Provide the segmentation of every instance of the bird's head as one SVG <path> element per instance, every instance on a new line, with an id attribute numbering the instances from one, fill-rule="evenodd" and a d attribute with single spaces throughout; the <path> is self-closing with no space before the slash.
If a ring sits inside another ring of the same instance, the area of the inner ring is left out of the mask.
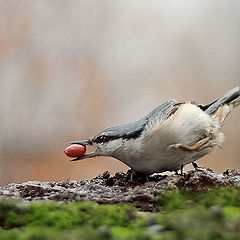
<path id="1" fill-rule="evenodd" d="M 71 142 L 71 144 L 78 144 L 87 146 L 88 145 L 92 146 L 97 149 L 94 150 L 96 151 L 91 152 L 80 157 L 78 157 L 70 161 L 76 161 L 94 157 L 99 156 L 113 156 L 115 151 L 121 147 L 123 142 L 121 137 L 115 135 L 111 135 L 109 132 L 105 131 L 104 131 L 93 137 L 88 140 L 78 141 Z"/>

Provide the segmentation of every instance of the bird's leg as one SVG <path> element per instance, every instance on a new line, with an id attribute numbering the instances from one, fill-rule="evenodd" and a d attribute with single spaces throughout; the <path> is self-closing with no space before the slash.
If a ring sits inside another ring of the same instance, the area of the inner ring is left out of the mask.
<path id="1" fill-rule="evenodd" d="M 179 175 L 178 170 L 174 170 L 175 174 L 177 175 L 184 176 L 183 170 L 184 166 L 182 163 L 180 170 L 180 174 Z"/>
<path id="2" fill-rule="evenodd" d="M 200 167 L 194 162 L 192 162 L 192 164 L 196 171 L 197 167 L 198 168 Z"/>
<path id="3" fill-rule="evenodd" d="M 181 165 L 180 174 L 182 176 L 184 176 L 183 170 L 184 166 L 183 164 Z"/>

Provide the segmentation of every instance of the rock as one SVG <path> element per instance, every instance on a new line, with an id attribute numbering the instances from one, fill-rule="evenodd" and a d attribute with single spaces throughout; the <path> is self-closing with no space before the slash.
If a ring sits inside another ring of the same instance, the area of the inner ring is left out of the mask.
<path id="1" fill-rule="evenodd" d="M 113 176 L 107 171 L 90 180 L 85 180 L 78 182 L 74 180 L 66 180 L 58 182 L 48 182 L 30 181 L 19 184 L 12 183 L 5 186 L 0 186 L 0 198 L 7 198 L 11 197 L 18 198 L 28 201 L 44 201 L 51 200 L 63 202 L 74 201 L 94 201 L 101 204 L 121 203 L 119 202 L 128 203 L 137 202 L 137 207 L 144 211 L 155 211 L 159 210 L 159 199 L 165 192 L 171 190 L 176 191 L 180 191 L 180 190 L 197 192 L 206 190 L 211 187 L 219 187 L 223 186 L 238 187 L 240 186 L 240 170 L 234 169 L 230 170 L 226 170 L 223 174 L 215 172 L 208 168 L 196 168 L 198 169 L 187 172 L 184 176 L 178 175 L 168 175 L 156 174 L 149 176 L 128 171 L 127 173 L 119 172 Z"/>

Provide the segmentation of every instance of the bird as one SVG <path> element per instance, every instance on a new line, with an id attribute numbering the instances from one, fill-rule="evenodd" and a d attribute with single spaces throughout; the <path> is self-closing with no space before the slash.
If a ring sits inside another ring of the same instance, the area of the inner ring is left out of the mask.
<path id="1" fill-rule="evenodd" d="M 183 175 L 183 167 L 191 162 L 195 169 L 199 166 L 194 162 L 210 153 L 217 147 L 221 148 L 225 138 L 220 129 L 231 110 L 240 104 L 240 90 L 238 86 L 226 92 L 224 96 L 206 105 L 196 103 L 192 101 L 184 101 L 180 102 L 174 99 L 164 102 L 138 121 L 133 122 L 105 129 L 98 134 L 86 140 L 70 142 L 71 144 L 90 145 L 96 147 L 95 151 L 73 159 L 70 161 L 76 161 L 99 156 L 109 156 L 119 160 L 136 172 L 149 175 L 169 171 L 175 171 L 177 174 L 180 169 Z"/>

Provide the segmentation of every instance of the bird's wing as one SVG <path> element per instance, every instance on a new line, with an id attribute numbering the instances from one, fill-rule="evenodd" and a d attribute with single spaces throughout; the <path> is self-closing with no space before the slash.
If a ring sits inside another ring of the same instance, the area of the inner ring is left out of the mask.
<path id="1" fill-rule="evenodd" d="M 185 102 L 179 102 L 173 99 L 166 102 L 165 102 L 159 106 L 154 109 L 148 114 L 143 118 L 147 123 L 149 120 L 150 119 L 157 118 L 161 119 L 165 119 L 169 118 L 172 114 L 174 114 L 179 107 L 179 106 L 183 104 Z"/>
<path id="2" fill-rule="evenodd" d="M 124 138 L 135 138 L 139 136 L 145 128 L 145 126 L 149 121 L 151 119 L 155 118 L 166 119 L 172 115 L 174 113 L 175 113 L 178 108 L 182 103 L 179 102 L 175 100 L 172 100 L 165 102 L 153 110 L 144 117 L 138 121 L 114 127 L 108 128 L 103 131 L 95 137 L 101 136 L 105 136 L 105 137 L 113 139 L 116 138 L 116 139 L 121 137 Z"/>

